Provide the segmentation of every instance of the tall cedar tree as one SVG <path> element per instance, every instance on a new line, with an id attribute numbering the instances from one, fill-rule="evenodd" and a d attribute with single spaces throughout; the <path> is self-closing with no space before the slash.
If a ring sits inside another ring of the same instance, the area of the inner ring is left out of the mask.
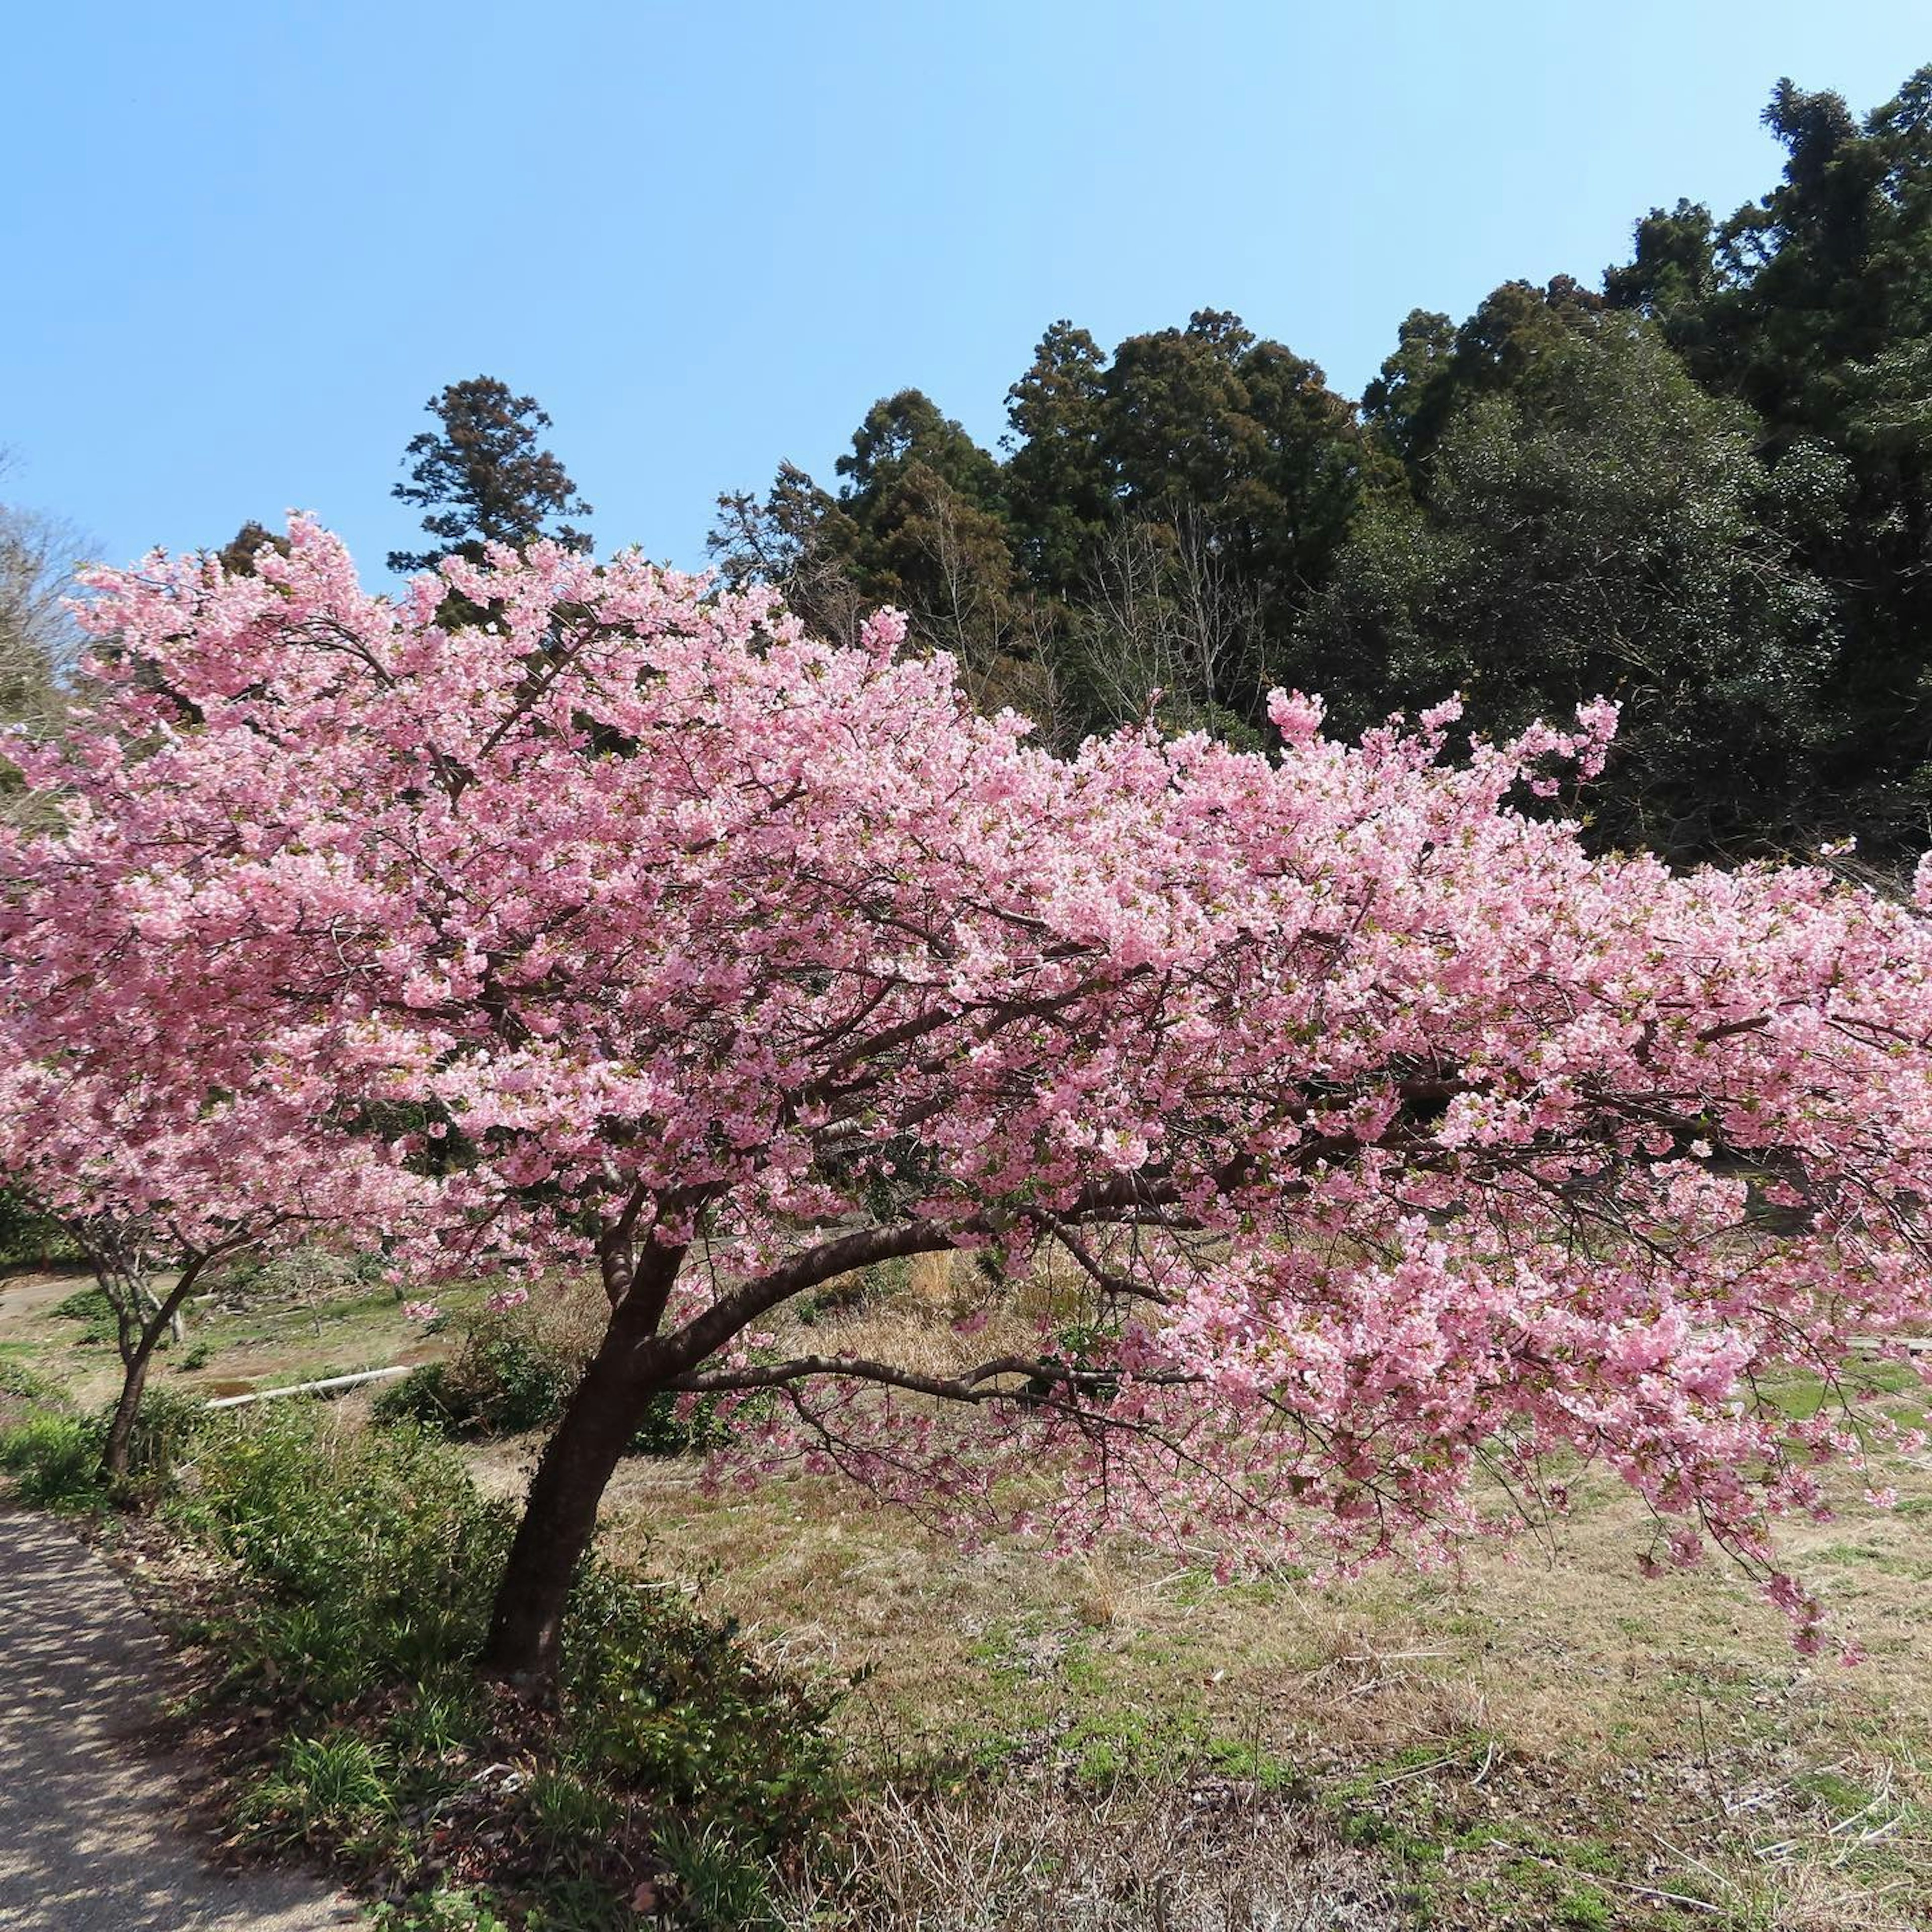
<path id="1" fill-rule="evenodd" d="M 1610 688 L 1626 701 L 1618 757 L 1599 795 L 1594 836 L 1640 842 L 1679 862 L 1793 849 L 1853 833 L 1882 864 L 1918 850 L 1932 808 L 1932 68 L 1862 121 L 1837 97 L 1780 83 L 1764 118 L 1788 153 L 1781 183 L 1726 220 L 1687 202 L 1637 224 L 1634 260 L 1606 274 L 1601 293 L 1570 278 L 1502 284 L 1465 322 L 1418 310 L 1358 411 L 1310 364 L 1216 310 L 1105 349 L 1069 320 L 1054 322 L 1011 391 L 1000 462 L 916 389 L 882 399 L 856 432 L 835 494 L 788 467 L 766 499 L 730 497 L 714 545 L 730 580 L 774 583 L 824 634 L 849 638 L 868 605 L 888 600 L 908 611 L 915 641 L 957 656 L 975 702 L 1020 701 L 1062 745 L 1143 712 L 1156 686 L 1166 728 L 1268 736 L 1264 694 L 1276 683 L 1321 689 L 1346 729 L 1464 692 L 1469 726 L 1500 734 Z"/>
<path id="2" fill-rule="evenodd" d="M 593 514 L 556 454 L 538 446 L 538 432 L 551 428 L 551 419 L 531 396 L 516 396 L 497 378 L 480 376 L 448 386 L 424 406 L 441 424 L 441 430 L 422 431 L 407 444 L 404 461 L 413 460 L 408 482 L 393 487 L 395 498 L 428 511 L 421 526 L 438 544 L 419 552 L 392 551 L 388 560 L 390 569 L 404 573 L 433 569 L 452 554 L 480 563 L 488 544 L 500 542 L 518 551 L 544 536 L 580 554 L 590 550 L 590 535 L 560 519 Z"/>

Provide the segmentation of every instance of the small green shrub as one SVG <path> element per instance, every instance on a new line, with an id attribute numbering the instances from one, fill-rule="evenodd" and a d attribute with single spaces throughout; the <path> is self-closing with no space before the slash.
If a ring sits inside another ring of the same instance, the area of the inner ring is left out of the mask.
<path id="1" fill-rule="evenodd" d="M 771 1862 L 728 1828 L 715 1822 L 698 1825 L 677 1820 L 665 1828 L 658 1841 L 659 1852 L 674 1877 L 682 1922 L 704 1928 L 743 1928 L 770 1922 Z"/>
<path id="2" fill-rule="evenodd" d="M 195 1491 L 183 1504 L 183 1520 L 244 1568 L 254 1586 L 238 1604 L 230 1653 L 232 1676 L 275 1684 L 280 1694 L 323 1709 L 338 1707 L 386 1682 L 434 1683 L 459 1667 L 480 1644 L 494 1579 L 508 1548 L 508 1513 L 479 1496 L 454 1453 L 433 1436 L 406 1426 L 382 1433 L 339 1429 L 326 1414 L 306 1409 L 225 1421 L 211 1430 L 196 1460 Z"/>
<path id="3" fill-rule="evenodd" d="M 642 1587 L 595 1556 L 584 1565 L 566 1617 L 560 1711 L 540 1714 L 478 1682 L 472 1669 L 511 1532 L 508 1510 L 480 1496 L 449 1442 L 411 1424 L 358 1430 L 327 1411 L 227 1415 L 206 1430 L 172 1514 L 235 1564 L 232 1585 L 192 1634 L 226 1663 L 226 1684 L 278 1715 L 287 1735 L 239 1797 L 237 1821 L 251 1837 L 326 1851 L 357 1871 L 434 1881 L 424 1820 L 461 1818 L 466 1843 L 495 1846 L 463 1872 L 471 1888 L 431 1889 L 380 1920 L 397 1932 L 620 1928 L 636 1922 L 625 1904 L 640 1873 L 675 1873 L 680 1924 L 721 1928 L 753 1922 L 721 1915 L 760 1896 L 772 1858 L 826 1825 L 845 1796 L 839 1757 L 825 1722 L 832 1701 L 776 1671 L 676 1592 Z M 472 1774 L 489 1763 L 530 1766 L 521 1786 L 480 1792 Z"/>
<path id="4" fill-rule="evenodd" d="M 29 1506 L 66 1513 L 82 1513 L 102 1508 L 110 1500 L 124 1504 L 153 1502 L 167 1492 L 205 1419 L 201 1404 L 169 1391 L 151 1389 L 145 1394 L 129 1440 L 128 1480 L 110 1496 L 99 1468 L 112 1411 L 111 1405 L 90 1417 L 56 1412 L 33 1414 L 0 1432 L 0 1466 L 14 1474 L 16 1496 Z"/>
<path id="5" fill-rule="evenodd" d="M 0 1394 L 37 1401 L 52 1401 L 58 1399 L 57 1385 L 14 1352 L 24 1345 L 8 1344 L 0 1352 Z"/>
<path id="6" fill-rule="evenodd" d="M 555 1770 L 543 1770 L 532 1776 L 525 1796 L 532 1836 L 553 1852 L 566 1853 L 572 1849 L 607 1839 L 616 1826 L 620 1807 L 610 1794 L 579 1778 Z"/>
<path id="7" fill-rule="evenodd" d="M 128 1444 L 128 1489 L 147 1500 L 153 1501 L 172 1488 L 179 1466 L 190 1456 L 208 1419 L 205 1404 L 199 1398 L 151 1385 L 143 1392 Z M 104 1440 L 112 1408 L 103 1410 L 98 1425 Z"/>
<path id="8" fill-rule="evenodd" d="M 526 1310 L 485 1312 L 470 1326 L 459 1352 L 450 1360 L 422 1364 L 376 1395 L 370 1412 L 382 1425 L 408 1424 L 464 1441 L 488 1440 L 551 1426 L 560 1417 L 581 1372 L 581 1361 L 544 1334 Z M 770 1395 L 693 1395 L 665 1392 L 650 1399 L 628 1451 L 644 1456 L 708 1453 L 727 1442 L 736 1427 L 770 1414 Z"/>
<path id="9" fill-rule="evenodd" d="M 274 1768 L 248 1786 L 236 1807 L 237 1822 L 251 1837 L 285 1846 L 326 1847 L 370 1838 L 397 1809 L 389 1765 L 374 1746 L 351 1732 L 335 1732 L 317 1737 L 297 1736 L 289 1739 Z"/>
<path id="10" fill-rule="evenodd" d="M 24 1361 L 0 1354 L 0 1429 L 10 1428 L 42 1412 L 64 1409 L 68 1404 L 58 1385 Z"/>
<path id="11" fill-rule="evenodd" d="M 441 1433 L 454 1432 L 458 1402 L 446 1387 L 450 1364 L 435 1361 L 412 1368 L 405 1377 L 389 1382 L 374 1395 L 369 1409 L 373 1421 L 382 1426 L 404 1424 Z"/>
<path id="12" fill-rule="evenodd" d="M 770 1396 L 750 1399 L 665 1391 L 652 1397 L 646 1406 L 643 1420 L 628 1448 L 630 1454 L 661 1456 L 709 1453 L 730 1440 L 734 1421 L 747 1421 L 770 1412 Z"/>
<path id="13" fill-rule="evenodd" d="M 423 1365 L 376 1396 L 372 1412 L 380 1422 L 407 1422 L 464 1439 L 489 1439 L 547 1426 L 556 1420 L 577 1378 L 579 1366 L 545 1344 L 527 1324 L 508 1312 L 484 1314 L 471 1326 L 458 1355 L 448 1361 Z"/>
<path id="14" fill-rule="evenodd" d="M 42 1267 L 80 1260 L 80 1251 L 56 1220 L 40 1211 L 26 1193 L 11 1187 L 0 1187 L 0 1267 Z"/>
<path id="15" fill-rule="evenodd" d="M 835 1700 L 764 1666 L 739 1638 L 735 1624 L 704 1618 L 679 1594 L 640 1588 L 606 1564 L 592 1561 L 579 1577 L 565 1626 L 565 1690 L 576 1759 L 625 1784 L 661 1794 L 694 1816 L 728 1819 L 736 1832 L 762 1848 L 775 1848 L 826 1814 L 842 1789 L 836 1747 L 825 1726 Z"/>
<path id="16" fill-rule="evenodd" d="M 438 1887 L 435 1891 L 397 1903 L 378 1904 L 373 1922 L 377 1932 L 512 1932 L 511 1924 L 475 1889 L 450 1889 Z"/>

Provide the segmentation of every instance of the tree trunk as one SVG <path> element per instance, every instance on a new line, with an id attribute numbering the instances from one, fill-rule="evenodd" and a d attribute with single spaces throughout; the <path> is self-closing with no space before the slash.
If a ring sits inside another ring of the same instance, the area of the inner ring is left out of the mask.
<path id="1" fill-rule="evenodd" d="M 134 1348 L 124 1351 L 124 1380 L 104 1446 L 100 1466 L 102 1475 L 110 1490 L 122 1485 L 128 1477 L 132 1433 L 154 1352 L 164 1333 L 168 1332 L 201 1272 L 202 1260 L 196 1259 L 185 1268 L 167 1297 L 159 1304 L 152 1315 L 140 1324 Z"/>
<path id="2" fill-rule="evenodd" d="M 575 1574 L 593 1538 L 600 1498 L 638 1425 L 644 1406 L 657 1380 L 650 1344 L 626 1334 L 621 1311 L 575 1390 L 538 1464 L 497 1592 L 481 1664 L 484 1672 L 546 1700 L 556 1694 L 565 1606 Z"/>
<path id="3" fill-rule="evenodd" d="M 110 1488 L 121 1485 L 128 1477 L 131 1436 L 153 1353 L 166 1325 L 164 1318 L 156 1318 L 143 1326 L 140 1338 L 124 1366 L 123 1384 L 111 1420 L 101 1458 L 101 1473 Z"/>

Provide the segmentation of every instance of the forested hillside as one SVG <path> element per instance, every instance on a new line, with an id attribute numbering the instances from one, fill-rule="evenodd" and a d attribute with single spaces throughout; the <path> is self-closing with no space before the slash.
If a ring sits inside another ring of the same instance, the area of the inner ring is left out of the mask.
<path id="1" fill-rule="evenodd" d="M 767 491 L 724 497 L 712 548 L 730 579 L 772 578 L 824 634 L 844 638 L 880 599 L 902 604 L 922 638 L 958 652 L 980 700 L 1025 709 L 1064 743 L 1141 712 L 1157 687 L 1163 724 L 1245 737 L 1266 733 L 1265 693 L 1275 685 L 1319 691 L 1346 728 L 1462 693 L 1468 725 L 1495 734 L 1604 692 L 1624 703 L 1620 748 L 1595 801 L 1592 834 L 1602 844 L 1646 844 L 1678 860 L 1752 856 L 1852 836 L 1880 862 L 1922 847 L 1932 790 L 1926 650 L 1932 586 L 1932 66 L 1861 121 L 1839 96 L 1780 83 L 1763 117 L 1786 152 L 1781 180 L 1724 219 L 1688 201 L 1636 222 L 1632 255 L 1598 282 L 1506 283 L 1463 320 L 1417 310 L 1359 403 L 1334 392 L 1313 363 L 1215 309 L 1106 348 L 1071 320 L 1054 322 L 1007 394 L 1008 434 L 988 451 L 917 388 L 882 398 L 866 414 L 829 485 L 786 464 Z"/>

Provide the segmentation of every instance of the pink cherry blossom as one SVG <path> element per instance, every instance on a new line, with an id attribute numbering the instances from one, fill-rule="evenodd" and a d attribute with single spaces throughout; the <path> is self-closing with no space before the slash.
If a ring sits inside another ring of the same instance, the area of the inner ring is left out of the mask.
<path id="1" fill-rule="evenodd" d="M 508 1269 L 587 1273 L 609 1297 L 610 1328 L 534 1481 L 492 1654 L 527 1663 L 554 1640 L 556 1569 L 590 1532 L 596 1490 L 654 1394 L 776 1394 L 737 1434 L 741 1466 L 836 1468 L 974 1533 L 1022 1511 L 1057 1549 L 1123 1527 L 1231 1565 L 1292 1558 L 1330 1575 L 1400 1551 L 1428 1562 L 1559 1502 L 1586 1465 L 1614 1472 L 1648 1505 L 1669 1563 L 1718 1545 L 1744 1562 L 1814 1646 L 1818 1608 L 1776 1558 L 1774 1519 L 1821 1508 L 1821 1466 L 1861 1457 L 1882 1425 L 1790 1414 L 1766 1394 L 1795 1372 L 1840 1390 L 1852 1347 L 1932 1320 L 1923 1187 L 1932 1153 L 1932 938 L 1924 867 L 1913 904 L 1799 867 L 1675 873 L 1648 856 L 1588 856 L 1570 822 L 1520 806 L 1598 769 L 1616 722 L 1604 703 L 1508 743 L 1453 744 L 1454 704 L 1342 744 L 1322 736 L 1318 700 L 1277 694 L 1276 755 L 1136 727 L 1056 757 L 1015 716 L 974 716 L 947 657 L 911 656 L 890 614 L 848 648 L 813 642 L 765 592 L 725 595 L 628 554 L 602 566 L 543 543 L 372 597 L 335 539 L 303 520 L 254 578 L 161 555 L 95 580 L 100 700 L 64 742 L 16 754 L 58 825 L 4 833 L 8 1049 L 43 1087 L 72 1064 L 160 1095 L 182 1137 L 238 1138 L 225 1096 L 316 1124 L 315 1144 L 416 1191 L 341 1204 L 392 1233 L 396 1264 L 421 1285 Z M 746 1340 L 795 1295 L 877 1262 L 969 1250 L 960 1288 L 991 1309 L 1049 1256 L 1082 1304 L 1029 1349 L 949 1370 L 806 1352 L 776 1361 Z M 223 1154 L 218 1192 L 278 1200 L 284 1178 Z M 130 1197 L 149 1185 L 124 1135 L 100 1150 Z M 494 621 L 440 628 L 452 590 Z"/>

